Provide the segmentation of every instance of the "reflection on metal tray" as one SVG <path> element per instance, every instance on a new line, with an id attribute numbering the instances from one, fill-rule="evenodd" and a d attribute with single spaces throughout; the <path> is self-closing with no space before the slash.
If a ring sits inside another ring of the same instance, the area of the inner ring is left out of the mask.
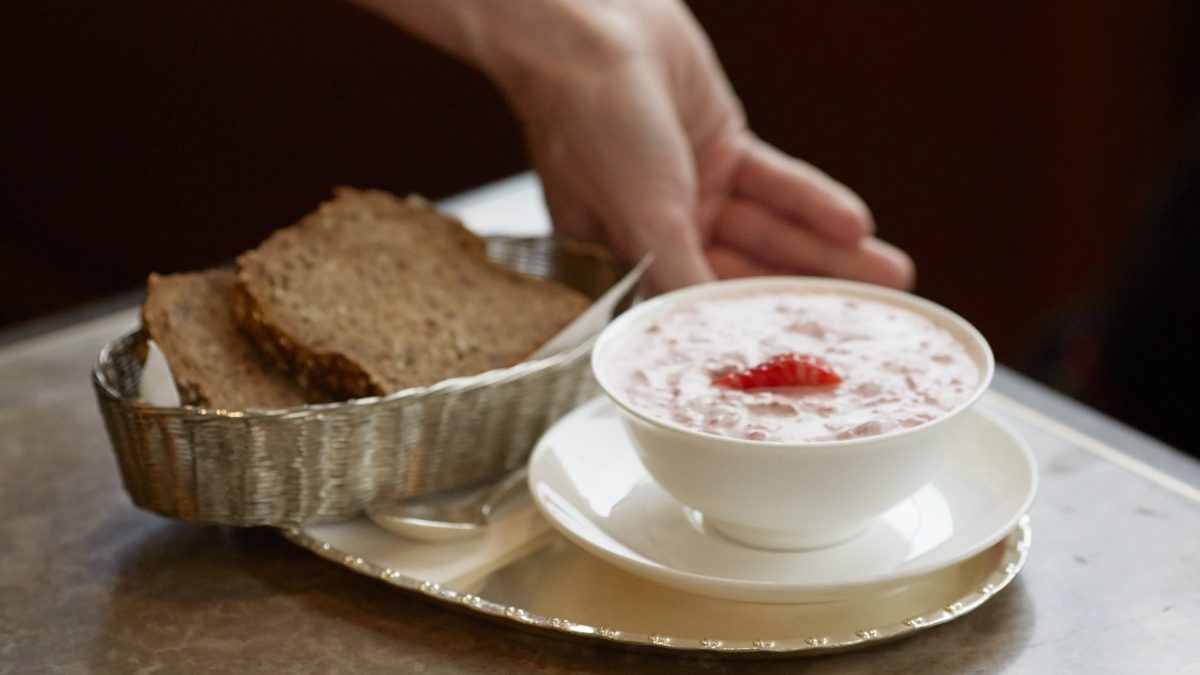
<path id="1" fill-rule="evenodd" d="M 460 609 L 542 633 L 668 653 L 689 655 L 762 656 L 815 655 L 858 648 L 904 637 L 960 617 L 984 604 L 1014 579 L 1025 563 L 1033 534 L 1028 515 L 1023 517 L 1004 539 L 975 556 L 871 594 L 833 602 L 798 604 L 765 604 L 724 600 L 674 590 L 628 574 L 588 553 L 547 528 L 534 510 L 517 516 L 483 539 L 451 544 L 430 544 L 401 539 L 363 518 L 345 523 L 289 528 L 283 534 L 293 542 L 354 571 Z"/>
<path id="2" fill-rule="evenodd" d="M 159 408 L 138 400 L 138 384 L 144 356 L 145 333 L 135 328 L 105 346 L 93 371 L 92 381 L 127 491 L 137 505 L 165 516 L 194 522 L 236 525 L 283 525 L 340 520 L 355 516 L 368 504 L 384 502 L 492 479 L 523 463 L 536 440 L 550 424 L 596 393 L 588 361 L 591 342 L 548 358 L 380 397 L 278 410 L 239 412 L 190 408 Z M 524 273 L 558 280 L 595 299 L 620 278 L 628 268 L 603 247 L 544 238 L 488 238 L 489 256 Z"/>

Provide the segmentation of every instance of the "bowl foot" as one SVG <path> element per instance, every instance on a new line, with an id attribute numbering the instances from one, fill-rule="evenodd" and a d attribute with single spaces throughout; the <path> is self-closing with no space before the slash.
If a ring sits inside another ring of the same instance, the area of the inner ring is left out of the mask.
<path id="1" fill-rule="evenodd" d="M 868 529 L 871 520 L 836 529 L 789 529 L 765 528 L 727 522 L 704 516 L 703 523 L 707 529 L 736 543 L 755 548 L 780 551 L 800 551 L 827 548 L 845 543 L 863 534 Z"/>

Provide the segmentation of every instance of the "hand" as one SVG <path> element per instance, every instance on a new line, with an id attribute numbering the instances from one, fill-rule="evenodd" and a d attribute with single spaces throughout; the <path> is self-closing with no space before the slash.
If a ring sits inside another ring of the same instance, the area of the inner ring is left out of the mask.
<path id="1" fill-rule="evenodd" d="M 556 230 L 572 238 L 609 241 L 631 262 L 652 251 L 657 258 L 649 273 L 658 290 L 667 290 L 715 278 L 775 274 L 819 274 L 908 288 L 913 282 L 913 263 L 902 251 L 874 237 L 872 216 L 860 197 L 812 166 L 788 156 L 753 136 L 705 35 L 684 6 L 676 0 L 524 0 L 520 4 L 491 1 L 361 0 L 482 69 L 498 84 L 522 120 L 534 166 L 539 172 Z"/>
<path id="2" fill-rule="evenodd" d="M 720 277 L 778 274 L 818 274 L 862 280 L 895 287 L 909 287 L 913 280 L 913 265 L 905 253 L 872 236 L 874 225 L 869 210 L 858 196 L 812 166 L 787 156 L 753 136 L 704 35 L 681 4 L 632 1 L 595 6 L 595 13 L 621 13 L 624 17 L 590 17 L 596 26 L 618 26 L 599 55 L 584 50 L 584 58 L 542 62 L 538 71 L 504 87 L 525 125 L 533 162 L 541 177 L 556 229 L 569 237 L 610 241 L 631 261 L 652 250 L 657 256 L 651 275 L 658 289 L 665 290 Z"/>

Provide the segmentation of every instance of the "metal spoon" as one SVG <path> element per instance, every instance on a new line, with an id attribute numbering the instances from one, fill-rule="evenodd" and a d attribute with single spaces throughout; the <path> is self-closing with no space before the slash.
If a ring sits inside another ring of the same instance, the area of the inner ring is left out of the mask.
<path id="1" fill-rule="evenodd" d="M 478 536 L 484 533 L 493 515 L 501 511 L 498 507 L 502 505 L 510 512 L 514 507 L 513 498 L 520 496 L 527 501 L 526 470 L 523 466 L 496 482 L 470 488 L 424 496 L 396 503 L 366 508 L 366 515 L 380 526 L 404 537 L 427 542 L 446 542 Z"/>

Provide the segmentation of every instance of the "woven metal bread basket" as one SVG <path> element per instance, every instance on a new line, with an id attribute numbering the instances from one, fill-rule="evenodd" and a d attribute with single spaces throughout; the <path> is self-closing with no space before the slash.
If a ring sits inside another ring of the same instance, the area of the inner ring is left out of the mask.
<path id="1" fill-rule="evenodd" d="M 591 342 L 548 358 L 380 397 L 278 410 L 237 412 L 153 406 L 137 398 L 147 335 L 136 328 L 108 344 L 101 353 L 91 378 L 126 488 L 136 505 L 165 516 L 193 522 L 238 525 L 282 525 L 339 520 L 355 516 L 366 506 L 490 480 L 523 463 L 536 440 L 548 426 L 596 392 L 589 361 Z M 604 248 L 545 239 L 490 238 L 487 247 L 491 258 L 528 274 L 556 279 L 595 299 L 616 282 L 627 269 Z"/>

